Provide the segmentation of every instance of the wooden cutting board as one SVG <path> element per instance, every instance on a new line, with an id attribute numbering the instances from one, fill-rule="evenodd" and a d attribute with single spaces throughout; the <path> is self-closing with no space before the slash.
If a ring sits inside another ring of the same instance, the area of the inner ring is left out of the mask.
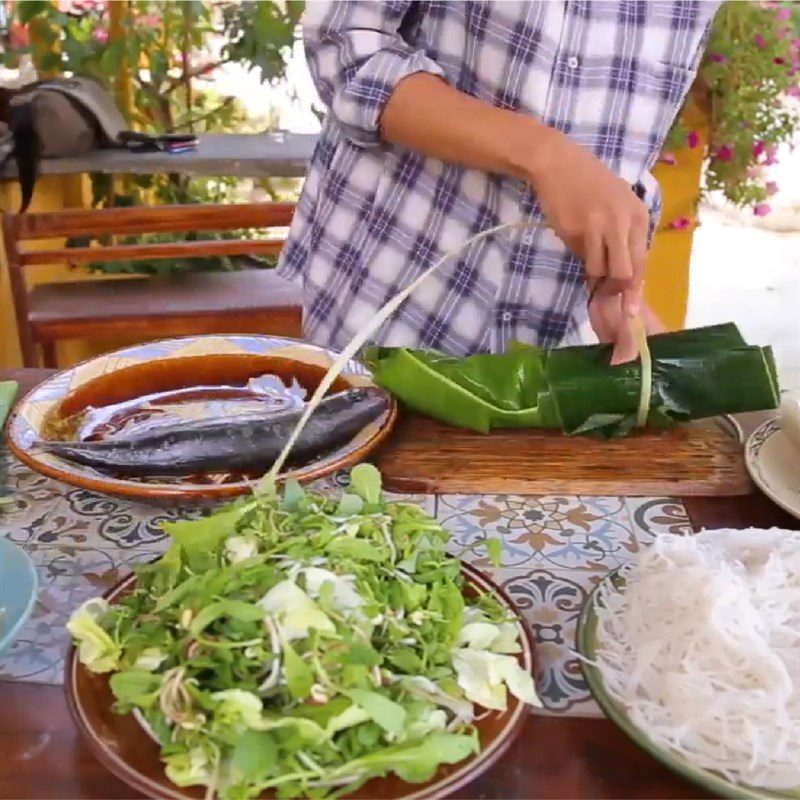
<path id="1" fill-rule="evenodd" d="M 732 430 L 721 421 L 708 420 L 686 424 L 670 430 L 635 433 L 623 439 L 602 441 L 587 437 L 567 437 L 558 432 L 533 430 L 501 430 L 485 435 L 453 427 L 414 414 L 401 412 L 393 433 L 372 459 L 383 473 L 386 490 L 400 492 L 488 494 L 668 496 L 732 496 L 752 493 L 754 488 L 745 466 L 742 447 Z"/>

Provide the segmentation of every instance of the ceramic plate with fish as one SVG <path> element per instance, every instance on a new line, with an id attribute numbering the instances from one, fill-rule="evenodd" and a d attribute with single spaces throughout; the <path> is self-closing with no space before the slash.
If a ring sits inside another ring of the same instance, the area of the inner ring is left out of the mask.
<path id="1" fill-rule="evenodd" d="M 267 471 L 293 429 L 309 398 L 337 354 L 293 339 L 247 335 L 185 337 L 134 346 L 95 358 L 56 375 L 29 393 L 9 421 L 8 440 L 13 453 L 32 468 L 66 483 L 118 496 L 155 500 L 221 499 L 250 491 L 253 482 Z M 360 461 L 388 435 L 396 415 L 395 399 L 372 383 L 368 369 L 351 360 L 308 422 L 281 477 L 291 476 L 302 482 L 316 479 Z"/>

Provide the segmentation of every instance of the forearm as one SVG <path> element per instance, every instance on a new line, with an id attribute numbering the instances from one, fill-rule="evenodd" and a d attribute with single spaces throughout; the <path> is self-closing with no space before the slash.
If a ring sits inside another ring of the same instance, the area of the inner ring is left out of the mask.
<path id="1" fill-rule="evenodd" d="M 405 147 L 449 163 L 456 163 L 466 167 L 534 182 L 539 164 L 544 159 L 551 141 L 559 134 L 533 118 L 507 109 L 499 108 L 457 90 L 436 76 L 425 73 L 416 73 L 405 78 L 398 84 L 387 103 L 380 120 L 381 136 L 385 141 Z"/>

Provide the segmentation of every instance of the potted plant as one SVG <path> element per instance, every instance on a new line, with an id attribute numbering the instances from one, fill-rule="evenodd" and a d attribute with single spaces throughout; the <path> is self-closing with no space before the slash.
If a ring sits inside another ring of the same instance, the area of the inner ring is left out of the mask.
<path id="1" fill-rule="evenodd" d="M 769 199 L 779 188 L 763 174 L 764 167 L 775 164 L 779 146 L 791 142 L 800 129 L 800 115 L 793 100 L 800 97 L 800 5 L 788 2 L 725 2 L 716 15 L 698 77 L 668 137 L 655 173 L 663 189 L 664 203 L 660 225 L 652 247 L 647 282 L 648 298 L 669 328 L 678 329 L 684 325 L 688 296 L 689 260 L 699 204 L 708 192 L 718 192 L 729 202 L 760 217 L 770 213 Z"/>

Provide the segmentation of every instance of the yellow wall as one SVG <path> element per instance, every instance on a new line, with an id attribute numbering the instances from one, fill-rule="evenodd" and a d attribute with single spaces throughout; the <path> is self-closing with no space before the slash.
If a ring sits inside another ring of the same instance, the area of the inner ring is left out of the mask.
<path id="1" fill-rule="evenodd" d="M 659 163 L 653 173 L 661 185 L 663 196 L 661 227 L 654 238 L 649 258 L 645 292 L 648 302 L 670 331 L 684 328 L 688 302 L 691 247 L 697 210 L 696 206 L 708 136 L 709 118 L 696 101 L 692 97 L 682 118 L 686 127 L 698 132 L 699 142 L 695 149 L 682 148 L 675 153 L 676 164 Z M 682 218 L 691 220 L 690 226 L 684 230 L 670 229 L 668 223 Z"/>

